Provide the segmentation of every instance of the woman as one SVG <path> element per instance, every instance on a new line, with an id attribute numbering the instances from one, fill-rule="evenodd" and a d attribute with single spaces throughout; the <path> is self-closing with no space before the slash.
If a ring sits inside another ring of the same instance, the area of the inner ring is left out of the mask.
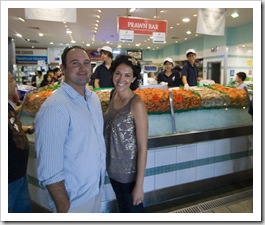
<path id="1" fill-rule="evenodd" d="M 159 83 L 164 82 L 168 83 L 169 88 L 170 87 L 174 87 L 178 86 L 183 85 L 180 74 L 179 73 L 177 70 L 173 70 L 173 68 L 174 64 L 172 59 L 170 58 L 165 58 L 163 63 L 164 67 L 164 71 L 160 72 L 157 77 L 157 82 Z"/>
<path id="2" fill-rule="evenodd" d="M 115 90 L 112 96 L 109 107 L 104 116 L 104 131 L 107 153 L 107 171 L 118 202 L 120 213 L 140 213 L 144 212 L 144 208 L 143 204 L 144 196 L 143 186 L 147 155 L 148 127 L 148 118 L 146 109 L 141 97 L 135 94 L 133 90 L 137 89 L 139 85 L 138 80 L 142 77 L 140 76 L 141 68 L 139 62 L 130 56 L 124 55 L 119 55 L 112 63 L 110 69 Z"/>
<path id="3" fill-rule="evenodd" d="M 53 77 L 49 74 L 45 74 L 47 75 L 44 75 L 43 81 L 41 83 L 40 87 L 42 87 L 53 83 Z"/>

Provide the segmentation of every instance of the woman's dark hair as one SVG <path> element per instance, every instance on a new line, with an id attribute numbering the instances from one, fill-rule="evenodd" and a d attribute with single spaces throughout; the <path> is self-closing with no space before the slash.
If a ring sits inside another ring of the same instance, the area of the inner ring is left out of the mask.
<path id="1" fill-rule="evenodd" d="M 48 73 L 43 76 L 43 81 L 48 82 L 48 77 L 51 77 L 51 82 L 53 78 L 49 73 L 48 75 Z"/>
<path id="2" fill-rule="evenodd" d="M 136 90 L 139 86 L 139 80 L 142 78 L 140 72 L 141 74 L 141 67 L 139 61 L 137 61 L 134 57 L 127 55 L 122 54 L 117 56 L 116 56 L 115 60 L 112 61 L 110 69 L 112 79 L 113 77 L 113 75 L 116 69 L 119 65 L 124 64 L 131 67 L 133 71 L 133 77 L 137 77 L 136 78 L 132 84 L 131 82 L 130 89 L 132 90 Z"/>
<path id="3" fill-rule="evenodd" d="M 66 58 L 69 51 L 73 49 L 80 49 L 85 51 L 86 53 L 86 50 L 80 46 L 73 46 L 69 47 L 66 47 L 63 52 L 61 56 L 62 64 L 65 68 L 67 67 L 66 62 Z"/>
<path id="4" fill-rule="evenodd" d="M 237 75 L 240 79 L 241 77 L 241 79 L 243 82 L 246 78 L 246 73 L 242 72 L 238 72 Z"/>

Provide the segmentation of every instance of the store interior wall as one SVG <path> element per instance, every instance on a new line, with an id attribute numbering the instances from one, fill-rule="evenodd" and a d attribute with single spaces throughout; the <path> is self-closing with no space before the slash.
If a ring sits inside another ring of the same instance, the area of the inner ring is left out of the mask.
<path id="1" fill-rule="evenodd" d="M 143 50 L 143 60 L 140 64 L 151 64 L 162 65 L 163 59 L 166 57 L 171 57 L 175 61 L 185 61 L 186 57 L 185 53 L 187 49 L 194 48 L 197 53 L 197 58 L 203 59 L 203 78 L 207 80 L 207 63 L 217 61 L 221 61 L 221 72 L 220 70 L 221 78 L 221 84 L 225 85 L 235 78 L 231 75 L 231 71 L 237 72 L 241 71 L 246 72 L 247 75 L 252 75 L 252 62 L 253 54 L 252 49 L 247 49 L 239 48 L 238 46 L 243 44 L 250 43 L 252 47 L 253 39 L 253 24 L 247 24 L 239 27 L 231 28 L 227 28 L 225 32 L 225 36 L 221 36 L 205 35 L 197 39 L 178 44 L 170 45 L 158 50 Z M 62 48 L 48 48 L 48 64 L 52 58 L 52 60 L 58 58 L 58 66 L 61 62 L 60 56 L 63 50 L 63 46 Z M 121 49 L 122 54 L 126 52 L 126 49 Z M 211 51 L 213 47 L 217 51 Z"/>

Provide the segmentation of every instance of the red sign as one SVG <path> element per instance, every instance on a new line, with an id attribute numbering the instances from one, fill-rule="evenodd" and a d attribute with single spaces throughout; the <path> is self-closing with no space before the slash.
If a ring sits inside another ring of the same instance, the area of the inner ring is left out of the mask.
<path id="1" fill-rule="evenodd" d="M 151 35 L 154 33 L 152 32 L 157 32 L 166 33 L 167 31 L 167 21 L 163 21 L 146 19 L 141 18 L 129 17 L 118 17 L 118 30 L 133 30 L 134 32 L 134 34 Z"/>

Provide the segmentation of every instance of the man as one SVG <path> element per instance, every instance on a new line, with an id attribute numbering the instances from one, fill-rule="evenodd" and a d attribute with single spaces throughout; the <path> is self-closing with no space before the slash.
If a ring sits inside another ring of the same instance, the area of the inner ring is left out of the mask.
<path id="1" fill-rule="evenodd" d="M 16 107 L 13 101 L 13 98 L 16 93 L 16 83 L 12 74 L 9 71 L 8 76 L 8 213 L 32 213 L 32 207 L 30 195 L 28 187 L 27 171 L 27 167 L 29 154 L 29 145 L 26 133 L 32 134 L 34 131 L 34 126 L 23 126 L 16 113 Z"/>
<path id="2" fill-rule="evenodd" d="M 111 74 L 109 70 L 110 67 L 113 60 L 113 58 L 112 49 L 108 46 L 103 46 L 103 47 L 98 49 L 98 52 L 100 52 L 101 57 L 103 61 L 103 63 L 96 68 L 94 75 L 95 78 L 94 85 L 95 88 L 112 87 L 113 87 L 113 84 L 111 78 Z"/>
<path id="3" fill-rule="evenodd" d="M 100 212 L 102 191 L 104 183 L 105 171 L 105 158 L 106 152 L 103 134 L 103 117 L 100 102 L 98 96 L 93 92 L 85 88 L 91 74 L 91 64 L 90 59 L 86 51 L 78 45 L 65 49 L 61 56 L 62 62 L 61 68 L 65 76 L 65 81 L 61 82 L 61 87 L 48 98 L 44 103 L 37 114 L 35 122 L 36 130 L 36 149 L 38 164 L 38 177 L 41 185 L 45 186 L 48 196 L 50 206 L 53 212 L 65 213 L 68 212 L 79 213 L 84 212 Z"/>
<path id="4" fill-rule="evenodd" d="M 35 87 L 39 88 L 41 83 L 43 80 L 42 71 L 36 71 L 36 75 L 32 77 L 31 85 Z"/>
<path id="5" fill-rule="evenodd" d="M 183 67 L 181 72 L 183 85 L 185 90 L 189 90 L 190 86 L 197 86 L 197 81 L 201 80 L 198 73 L 198 69 L 195 63 L 196 59 L 196 52 L 194 49 L 190 49 L 186 51 L 186 56 L 188 61 Z"/>

